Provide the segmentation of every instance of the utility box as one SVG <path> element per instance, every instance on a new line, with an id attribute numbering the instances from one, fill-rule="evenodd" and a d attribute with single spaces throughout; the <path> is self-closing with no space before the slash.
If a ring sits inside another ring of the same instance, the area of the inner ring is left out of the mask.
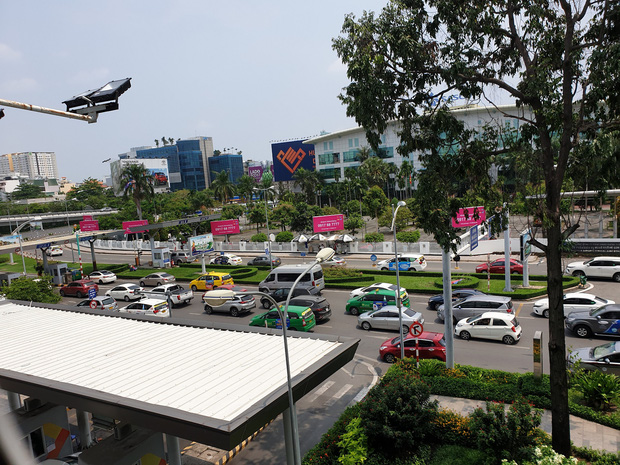
<path id="1" fill-rule="evenodd" d="M 170 248 L 165 247 L 160 247 L 152 249 L 152 261 L 153 267 L 158 268 L 166 268 L 171 266 Z"/>
<path id="2" fill-rule="evenodd" d="M 46 274 L 50 275 L 52 279 L 52 283 L 58 285 L 65 283 L 65 276 L 68 271 L 67 263 L 58 263 L 50 264 L 49 262 L 44 270 Z"/>

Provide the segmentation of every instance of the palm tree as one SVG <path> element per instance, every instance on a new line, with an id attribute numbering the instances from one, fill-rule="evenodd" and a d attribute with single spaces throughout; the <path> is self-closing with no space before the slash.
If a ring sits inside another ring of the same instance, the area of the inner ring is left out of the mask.
<path id="1" fill-rule="evenodd" d="M 390 168 L 384 161 L 377 157 L 371 157 L 364 161 L 361 166 L 360 170 L 365 178 L 369 186 L 372 186 L 376 185 L 382 188 L 384 188 L 390 172 Z"/>
<path id="2" fill-rule="evenodd" d="M 293 174 L 294 183 L 296 186 L 300 186 L 306 197 L 306 201 L 310 204 L 316 204 L 316 193 L 321 188 L 324 183 L 323 179 L 317 171 L 308 170 L 300 168 Z"/>
<path id="3" fill-rule="evenodd" d="M 157 139 L 154 140 L 156 147 L 159 147 L 159 140 Z"/>
<path id="4" fill-rule="evenodd" d="M 239 195 L 243 196 L 246 202 L 250 201 L 252 198 L 253 190 L 257 185 L 255 179 L 247 175 L 243 175 L 237 182 L 237 191 Z"/>
<path id="5" fill-rule="evenodd" d="M 130 195 L 136 206 L 138 218 L 142 221 L 142 215 L 141 200 L 154 196 L 153 177 L 145 167 L 144 164 L 131 164 L 125 166 L 119 174 L 119 185 L 123 187 L 124 198 L 127 199 Z"/>
<path id="6" fill-rule="evenodd" d="M 216 177 L 212 183 L 211 186 L 216 196 L 222 200 L 223 204 L 227 203 L 228 198 L 232 197 L 235 193 L 235 187 L 232 181 L 230 180 L 228 171 L 224 170 L 217 173 Z"/>
<path id="7" fill-rule="evenodd" d="M 358 160 L 362 163 L 371 157 L 372 153 L 371 149 L 367 146 L 363 146 L 358 149 L 358 153 L 357 156 Z"/>

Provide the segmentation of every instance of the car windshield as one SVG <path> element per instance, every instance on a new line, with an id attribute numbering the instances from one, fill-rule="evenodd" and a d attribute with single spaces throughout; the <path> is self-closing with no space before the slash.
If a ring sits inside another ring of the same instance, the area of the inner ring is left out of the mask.
<path id="1" fill-rule="evenodd" d="M 438 341 L 440 345 L 445 347 L 446 345 L 445 337 L 443 337 Z"/>
<path id="2" fill-rule="evenodd" d="M 595 308 L 591 310 L 590 309 L 589 315 L 594 317 L 599 315 L 600 313 L 604 311 L 606 306 L 603 306 Z"/>
<path id="3" fill-rule="evenodd" d="M 170 278 L 175 276 L 172 275 L 167 273 L 163 273 L 162 272 L 161 277 L 166 278 Z"/>
<path id="4" fill-rule="evenodd" d="M 616 346 L 617 342 L 611 342 L 606 344 L 598 346 L 593 348 L 592 353 L 593 358 L 599 358 L 611 355 L 617 351 Z"/>
<path id="5" fill-rule="evenodd" d="M 466 321 L 467 323 L 471 323 L 481 318 L 482 315 L 477 315 L 475 316 L 469 317 Z"/>
<path id="6" fill-rule="evenodd" d="M 140 287 L 134 284 L 130 284 L 132 285 L 128 285 L 127 288 L 128 290 L 132 290 L 139 289 Z"/>

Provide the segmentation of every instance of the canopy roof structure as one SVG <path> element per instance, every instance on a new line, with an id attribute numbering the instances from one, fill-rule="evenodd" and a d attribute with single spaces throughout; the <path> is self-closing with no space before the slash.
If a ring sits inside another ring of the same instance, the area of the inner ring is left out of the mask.
<path id="1" fill-rule="evenodd" d="M 59 305 L 4 301 L 0 303 L 0 387 L 6 390 L 36 397 L 48 402 L 72 407 L 228 450 L 237 445 L 288 407 L 285 361 L 281 331 L 225 324 L 211 325 L 183 320 L 87 310 Z M 333 336 L 295 334 L 287 337 L 295 402 L 326 379 L 352 359 L 360 340 Z"/>

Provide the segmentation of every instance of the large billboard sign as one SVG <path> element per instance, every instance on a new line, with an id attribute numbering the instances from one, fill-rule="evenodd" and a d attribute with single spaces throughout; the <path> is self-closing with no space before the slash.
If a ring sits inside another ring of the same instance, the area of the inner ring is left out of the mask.
<path id="1" fill-rule="evenodd" d="M 331 215 L 319 216 L 313 217 L 313 230 L 315 233 L 335 231 L 344 230 L 344 215 L 340 214 L 335 215 Z"/>
<path id="2" fill-rule="evenodd" d="M 98 220 L 83 220 L 79 222 L 81 232 L 92 231 L 98 231 L 99 229 L 99 225 Z"/>
<path id="3" fill-rule="evenodd" d="M 298 140 L 272 144 L 272 155 L 274 171 L 274 177 L 276 182 L 291 181 L 295 173 L 299 168 L 303 168 L 307 170 L 315 170 L 315 154 L 314 145 L 310 144 L 304 144 L 302 140 Z"/>
<path id="4" fill-rule="evenodd" d="M 145 159 L 130 158 L 132 159 L 120 159 L 111 164 L 111 175 L 115 190 L 118 193 L 122 193 L 126 186 L 124 185 L 117 185 L 117 181 L 120 174 L 125 167 L 129 165 L 143 165 L 148 173 L 153 179 L 153 188 L 156 193 L 163 192 L 168 192 L 170 189 L 170 177 L 168 165 L 168 161 L 162 158 L 152 159 L 143 158 Z"/>
<path id="5" fill-rule="evenodd" d="M 205 234 L 205 235 L 190 237 L 189 239 L 190 249 L 193 256 L 199 255 L 210 252 L 214 251 L 213 242 L 213 234 Z"/>
<path id="6" fill-rule="evenodd" d="M 452 218 L 452 227 L 456 228 L 469 227 L 481 224 L 486 220 L 486 212 L 484 208 L 480 206 L 478 207 L 470 207 L 459 209 L 455 217 Z"/>
<path id="7" fill-rule="evenodd" d="M 219 235 L 236 234 L 240 233 L 239 220 L 237 219 L 228 220 L 214 221 L 211 222 L 211 230 L 213 235 Z"/>
<path id="8" fill-rule="evenodd" d="M 259 183 L 262 177 L 263 171 L 264 170 L 262 166 L 258 165 L 259 166 L 252 166 L 248 167 L 248 174 L 251 178 L 255 180 L 256 183 Z"/>
<path id="9" fill-rule="evenodd" d="M 131 221 L 126 221 L 122 222 L 122 228 L 125 232 L 126 234 L 130 234 L 133 232 L 129 230 L 129 228 L 139 226 L 147 226 L 148 224 L 148 220 L 135 220 Z M 145 228 L 140 231 L 136 232 L 148 231 L 148 228 Z"/>

